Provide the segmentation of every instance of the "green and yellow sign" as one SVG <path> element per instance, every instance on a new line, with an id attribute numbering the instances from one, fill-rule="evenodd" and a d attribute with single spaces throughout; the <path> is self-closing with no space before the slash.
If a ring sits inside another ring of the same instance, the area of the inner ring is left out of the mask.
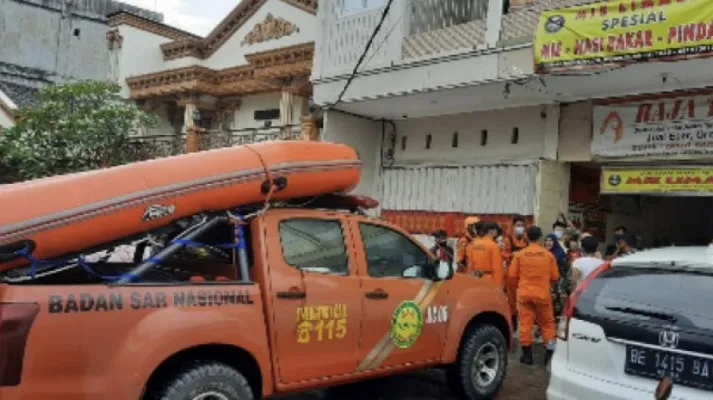
<path id="1" fill-rule="evenodd" d="M 601 188 L 600 193 L 605 194 L 668 194 L 675 193 L 680 194 L 713 195 L 713 167 L 671 167 L 669 168 L 638 168 L 631 169 L 621 168 L 603 169 L 601 177 Z"/>
<path id="2" fill-rule="evenodd" d="M 710 56 L 713 51 L 713 2 L 709 0 L 620 0 L 584 5 L 556 10 L 548 10 L 541 13 L 533 43 L 536 72 L 542 73 L 585 68 L 610 64 L 614 65 L 649 61 L 672 60 Z"/>

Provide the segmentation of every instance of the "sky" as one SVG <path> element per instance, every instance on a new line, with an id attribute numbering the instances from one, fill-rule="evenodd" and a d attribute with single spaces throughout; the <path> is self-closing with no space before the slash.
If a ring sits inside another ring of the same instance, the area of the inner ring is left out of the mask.
<path id="1" fill-rule="evenodd" d="M 164 16 L 164 23 L 201 36 L 205 36 L 238 4 L 240 0 L 121 0 L 122 2 L 162 13 Z"/>

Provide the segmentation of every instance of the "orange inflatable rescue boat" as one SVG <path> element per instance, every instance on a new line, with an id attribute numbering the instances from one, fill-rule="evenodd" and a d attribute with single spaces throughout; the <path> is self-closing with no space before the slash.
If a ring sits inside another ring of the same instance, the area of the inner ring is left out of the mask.
<path id="1" fill-rule="evenodd" d="M 263 202 L 268 199 L 283 200 L 350 191 L 359 183 L 362 164 L 355 150 L 343 144 L 303 141 L 279 141 L 240 146 L 159 159 L 94 171 L 47 178 L 0 187 L 0 246 L 5 254 L 32 243 L 34 258 L 48 258 L 85 250 L 97 245 L 155 229 L 177 219 L 203 212 L 217 211 Z M 16 264 L 0 257 L 0 273 Z"/>

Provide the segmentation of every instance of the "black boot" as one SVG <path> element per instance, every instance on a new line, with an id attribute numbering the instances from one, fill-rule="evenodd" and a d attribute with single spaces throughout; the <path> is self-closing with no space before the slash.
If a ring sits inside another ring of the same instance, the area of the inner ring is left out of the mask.
<path id="1" fill-rule="evenodd" d="M 553 355 L 554 351 L 555 350 L 551 350 L 547 349 L 545 351 L 544 365 L 547 366 L 549 363 Z"/>
<path id="2" fill-rule="evenodd" d="M 532 346 L 523 346 L 522 349 L 522 354 L 520 358 L 520 362 L 523 364 L 529 365 L 533 365 L 534 361 L 533 362 Z"/>

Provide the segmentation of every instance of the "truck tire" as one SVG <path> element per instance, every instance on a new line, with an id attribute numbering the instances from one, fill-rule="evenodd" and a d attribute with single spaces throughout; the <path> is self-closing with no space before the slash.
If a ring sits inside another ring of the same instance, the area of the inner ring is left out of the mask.
<path id="1" fill-rule="evenodd" d="M 247 380 L 242 374 L 233 368 L 223 363 L 211 361 L 199 361 L 181 370 L 175 375 L 164 383 L 163 388 L 154 398 L 162 400 L 253 400 L 254 396 Z"/>
<path id="2" fill-rule="evenodd" d="M 487 400 L 494 399 L 506 378 L 508 358 L 508 348 L 506 339 L 497 327 L 490 325 L 481 325 L 469 330 L 464 336 L 456 363 L 447 368 L 447 375 L 449 386 L 460 399 L 469 400 Z"/>

